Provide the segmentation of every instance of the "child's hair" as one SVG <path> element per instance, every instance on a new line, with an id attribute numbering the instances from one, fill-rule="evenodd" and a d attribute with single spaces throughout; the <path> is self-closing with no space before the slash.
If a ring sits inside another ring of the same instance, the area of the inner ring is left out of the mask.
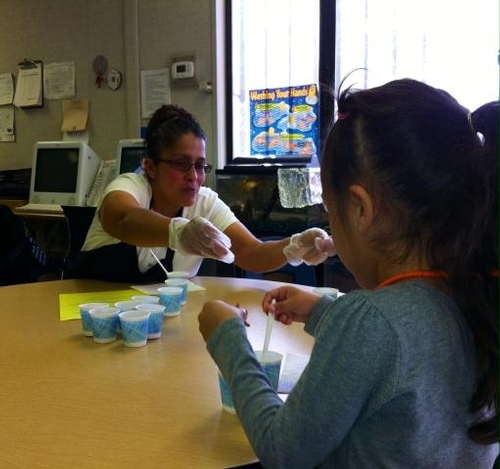
<path id="1" fill-rule="evenodd" d="M 380 87 L 360 91 L 344 90 L 338 98 L 338 118 L 326 140 L 321 163 L 321 173 L 325 196 L 331 195 L 339 221 L 346 225 L 345 209 L 349 185 L 362 183 L 374 197 L 383 215 L 376 220 L 382 234 L 374 242 L 382 252 L 389 253 L 397 240 L 406 246 L 398 255 L 402 258 L 415 250 L 424 254 L 433 270 L 445 271 L 451 294 L 462 310 L 473 333 L 476 345 L 478 369 L 476 388 L 470 403 L 470 412 L 476 412 L 488 406 L 487 419 L 473 423 L 468 433 L 474 441 L 487 444 L 498 441 L 498 385 L 499 381 L 498 336 L 499 287 L 498 268 L 499 221 L 498 204 L 498 175 L 499 102 L 488 103 L 471 114 L 446 92 L 411 79 L 403 79 L 390 82 Z"/>
<path id="2" fill-rule="evenodd" d="M 147 156 L 155 161 L 161 160 L 163 150 L 172 148 L 181 136 L 191 133 L 201 139 L 206 140 L 205 133 L 193 115 L 185 109 L 175 105 L 170 104 L 168 105 L 163 105 L 153 113 L 148 123 L 145 139 L 146 143 Z"/>

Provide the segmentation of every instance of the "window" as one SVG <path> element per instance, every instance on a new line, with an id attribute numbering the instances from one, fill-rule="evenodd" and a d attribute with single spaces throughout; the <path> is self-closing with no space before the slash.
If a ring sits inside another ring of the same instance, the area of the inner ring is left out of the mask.
<path id="1" fill-rule="evenodd" d="M 230 162 L 309 162 L 317 156 L 319 136 L 318 108 L 319 32 L 319 0 L 232 0 L 228 11 L 229 19 L 226 24 L 230 30 L 230 48 L 231 60 L 228 67 L 231 71 L 230 102 L 230 120 L 232 124 L 230 139 Z"/>
<path id="2" fill-rule="evenodd" d="M 224 163 L 254 163 L 269 154 L 256 155 L 252 153 L 252 112 L 251 91 L 314 84 L 318 85 L 321 122 L 320 131 L 327 128 L 332 115 L 331 97 L 325 98 L 324 88 L 336 90 L 343 78 L 349 74 L 348 83 L 363 88 L 376 86 L 396 78 L 411 77 L 448 91 L 462 104 L 472 110 L 486 102 L 498 99 L 499 3 L 491 0 L 477 0 L 473 2 L 454 2 L 450 0 L 383 0 L 225 0 L 226 51 L 226 118 L 227 137 L 224 142 L 228 155 Z"/>
<path id="3" fill-rule="evenodd" d="M 499 80 L 497 59 L 499 44 L 499 1 L 479 0 L 471 2 L 444 0 L 386 0 L 379 2 L 372 0 L 336 0 L 337 18 L 336 22 L 335 67 L 336 83 L 357 67 L 367 69 L 352 75 L 352 80 L 358 87 L 367 88 L 379 85 L 396 78 L 408 77 L 420 80 L 449 92 L 463 105 L 472 110 L 489 101 L 498 99 Z"/>

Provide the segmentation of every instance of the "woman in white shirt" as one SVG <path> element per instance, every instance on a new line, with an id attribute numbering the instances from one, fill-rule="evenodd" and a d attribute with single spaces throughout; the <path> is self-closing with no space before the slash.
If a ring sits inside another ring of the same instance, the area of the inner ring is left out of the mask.
<path id="1" fill-rule="evenodd" d="M 146 135 L 147 152 L 143 160 L 144 174 L 127 173 L 119 176 L 105 190 L 75 268 L 68 276 L 127 282 L 144 282 L 164 279 L 164 274 L 151 253 L 150 248 L 168 270 L 185 270 L 195 276 L 204 257 L 235 264 L 245 270 L 257 272 L 275 270 L 288 262 L 295 264 L 305 261 L 311 264 L 318 264 L 334 253 L 332 240 L 323 230 L 315 228 L 282 240 L 262 242 L 255 237 L 236 217 L 214 191 L 202 186 L 212 167 L 206 161 L 204 132 L 192 114 L 180 107 L 173 105 L 164 105 L 153 114 L 149 122 Z"/>

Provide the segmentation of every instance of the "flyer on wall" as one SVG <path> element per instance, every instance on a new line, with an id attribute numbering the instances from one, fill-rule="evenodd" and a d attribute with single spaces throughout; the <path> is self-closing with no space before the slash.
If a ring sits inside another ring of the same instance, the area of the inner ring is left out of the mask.
<path id="1" fill-rule="evenodd" d="M 308 157 L 312 158 L 317 156 L 319 133 L 318 119 L 319 111 L 319 101 L 317 85 L 312 83 L 307 85 L 262 89 L 249 91 L 250 97 L 251 155 L 258 157 Z"/>

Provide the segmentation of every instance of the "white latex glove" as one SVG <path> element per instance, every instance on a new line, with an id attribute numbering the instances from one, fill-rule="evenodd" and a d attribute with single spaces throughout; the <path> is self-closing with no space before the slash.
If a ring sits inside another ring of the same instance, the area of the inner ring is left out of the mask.
<path id="1" fill-rule="evenodd" d="M 226 263 L 232 263 L 234 260 L 234 254 L 228 249 L 232 246 L 230 239 L 210 222 L 202 217 L 197 217 L 192 220 L 177 217 L 171 219 L 169 226 L 169 248 L 183 254 L 195 255 L 207 258 L 211 258 L 222 261 Z"/>
<path id="2" fill-rule="evenodd" d="M 288 245 L 283 250 L 289 264 L 296 266 L 304 262 L 308 265 L 317 265 L 325 261 L 327 258 L 336 254 L 334 243 L 331 237 L 323 230 L 319 228 L 311 228 L 299 233 L 295 234 L 291 237 Z"/>

